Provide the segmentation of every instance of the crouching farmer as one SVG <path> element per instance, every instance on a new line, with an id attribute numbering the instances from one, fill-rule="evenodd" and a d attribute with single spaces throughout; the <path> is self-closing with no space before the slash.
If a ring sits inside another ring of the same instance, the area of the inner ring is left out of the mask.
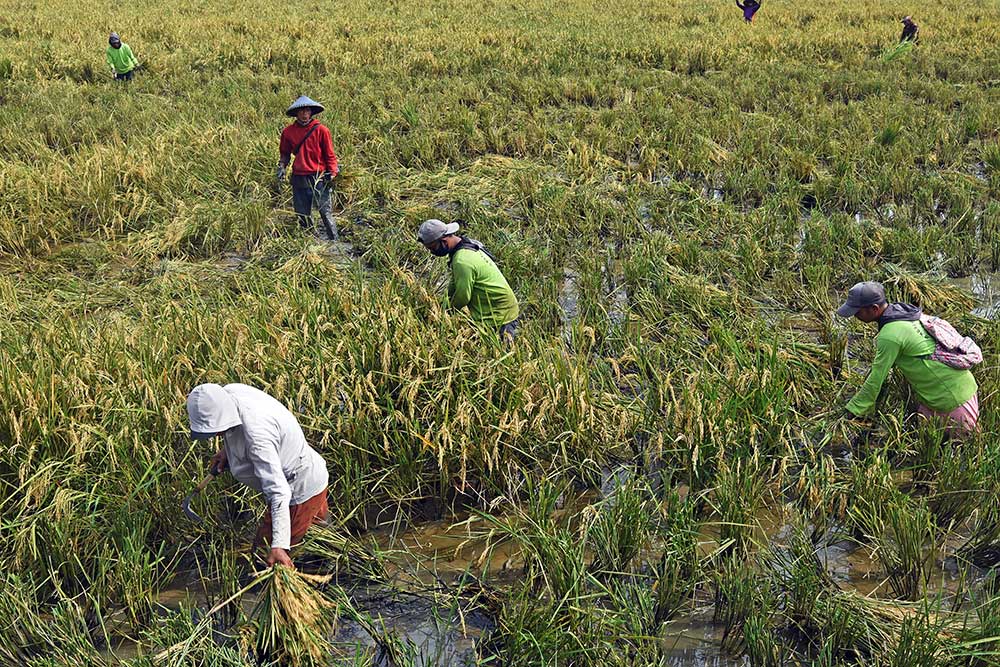
<path id="1" fill-rule="evenodd" d="M 497 332 L 503 341 L 510 343 L 516 338 L 519 312 L 519 304 L 510 286 L 498 267 L 493 257 L 480 242 L 458 235 L 459 223 L 447 224 L 437 219 L 430 219 L 422 223 L 418 231 L 418 239 L 433 255 L 448 258 L 451 275 L 449 290 L 449 306 L 457 310 L 467 307 L 473 320 Z"/>
<path id="2" fill-rule="evenodd" d="M 883 384 L 891 368 L 897 366 L 919 399 L 918 413 L 926 417 L 940 417 L 947 422 L 949 431 L 955 434 L 977 431 L 979 411 L 977 382 L 968 368 L 982 360 L 981 352 L 971 339 L 961 337 L 945 320 L 924 315 L 919 307 L 901 303 L 887 303 L 882 285 L 876 281 L 855 284 L 849 291 L 847 300 L 836 312 L 842 317 L 854 317 L 865 323 L 876 323 L 879 329 L 875 343 L 875 357 L 864 385 L 846 406 L 847 411 L 856 416 L 865 416 L 873 410 Z"/>
<path id="3" fill-rule="evenodd" d="M 267 501 L 268 508 L 257 532 L 254 548 L 268 548 L 267 565 L 278 563 L 292 567 L 289 550 L 301 541 L 311 525 L 325 522 L 328 515 L 327 487 L 328 473 L 324 459 L 308 445 L 296 419 L 286 407 L 264 392 L 243 384 L 203 384 L 194 388 L 186 400 L 193 439 L 206 440 L 220 435 L 223 439 L 222 446 L 212 458 L 210 468 L 214 475 L 228 469 L 237 480 L 262 493 Z"/>

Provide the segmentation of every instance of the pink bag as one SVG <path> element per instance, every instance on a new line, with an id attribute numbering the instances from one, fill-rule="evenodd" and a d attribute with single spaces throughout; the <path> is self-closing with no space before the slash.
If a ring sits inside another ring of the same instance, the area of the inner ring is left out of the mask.
<path id="1" fill-rule="evenodd" d="M 936 344 L 936 348 L 929 358 L 959 370 L 967 370 L 983 361 L 983 355 L 980 347 L 970 338 L 962 335 L 947 321 L 941 318 L 921 314 L 920 322 L 924 329 L 934 340 Z"/>

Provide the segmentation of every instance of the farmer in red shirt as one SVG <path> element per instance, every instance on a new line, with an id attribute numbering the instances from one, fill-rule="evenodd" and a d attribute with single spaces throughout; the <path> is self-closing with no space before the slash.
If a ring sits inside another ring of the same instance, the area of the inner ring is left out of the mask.
<path id="1" fill-rule="evenodd" d="M 305 229 L 313 229 L 312 212 L 314 201 L 331 240 L 337 240 L 338 235 L 336 223 L 333 217 L 331 200 L 332 180 L 338 173 L 338 163 L 332 144 L 330 131 L 314 117 L 325 109 L 321 104 L 304 95 L 293 102 L 285 114 L 296 119 L 282 131 L 280 141 L 280 156 L 277 174 L 278 183 L 284 180 L 286 169 L 292 155 L 295 155 L 291 178 L 294 208 L 299 218 L 300 225 Z"/>

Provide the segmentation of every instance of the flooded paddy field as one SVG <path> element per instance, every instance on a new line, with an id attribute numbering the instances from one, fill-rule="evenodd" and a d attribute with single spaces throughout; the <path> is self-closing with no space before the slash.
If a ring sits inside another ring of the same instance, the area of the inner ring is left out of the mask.
<path id="1" fill-rule="evenodd" d="M 174 0 L 102 14 L 84 3 L 0 1 L 0 463 L 0 665 L 28 666 L 531 665 L 558 667 L 868 666 L 977 667 L 1000 664 L 1000 447 L 996 407 L 1000 386 L 1000 85 L 1000 7 L 986 3 L 765 3 L 751 25 L 730 2 L 504 3 L 458 0 L 320 5 Z M 218 445 L 192 439 L 184 399 L 198 383 L 259 386 L 289 409 L 328 468 L 330 517 L 290 553 L 296 569 L 270 568 L 250 546 L 266 504 L 260 494 L 222 474 L 191 502 L 200 524 L 181 509 Z M 916 395 L 897 373 L 890 374 L 872 415 L 856 420 L 843 412 L 873 366 L 875 327 L 833 315 L 851 284 L 882 281 L 890 300 L 916 304 L 978 341 L 986 359 L 973 369 L 981 409 L 978 432 L 957 439 L 915 413 Z M 322 102 L 341 170 L 333 185 L 339 240 L 298 225 L 289 187 L 274 180 L 286 107 L 302 93 Z M 511 347 L 448 304 L 451 268 L 416 241 L 417 227 L 429 217 L 455 224 L 490 250 L 520 303 L 518 339 Z M 104 36 L 112 29 L 129 42 L 143 66 L 127 87 L 105 75 Z M 900 14 L 916 12 L 921 44 L 897 49 Z"/>

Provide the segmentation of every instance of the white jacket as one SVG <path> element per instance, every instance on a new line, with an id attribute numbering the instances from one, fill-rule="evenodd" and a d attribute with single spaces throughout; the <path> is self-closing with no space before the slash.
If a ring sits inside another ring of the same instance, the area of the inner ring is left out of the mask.
<path id="1" fill-rule="evenodd" d="M 296 419 L 286 407 L 263 391 L 247 385 L 235 383 L 224 386 L 206 384 L 195 387 L 188 399 L 188 409 L 192 431 L 204 433 L 223 433 L 229 469 L 236 479 L 262 493 L 269 502 L 272 520 L 271 548 L 289 549 L 291 536 L 290 505 L 299 505 L 328 487 L 329 476 L 324 459 L 308 445 Z"/>

